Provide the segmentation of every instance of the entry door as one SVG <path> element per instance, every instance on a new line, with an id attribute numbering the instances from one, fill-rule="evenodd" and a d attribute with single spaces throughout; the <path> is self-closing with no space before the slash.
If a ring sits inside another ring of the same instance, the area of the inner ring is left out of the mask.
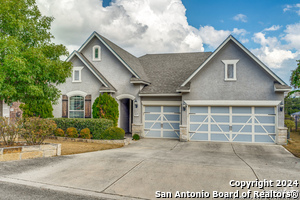
<path id="1" fill-rule="evenodd" d="M 180 126 L 180 107 L 178 106 L 145 106 L 144 109 L 145 109 L 144 114 L 144 137 L 151 138 L 174 138 L 178 139 L 180 135 L 179 124 Z"/>
<path id="2" fill-rule="evenodd" d="M 196 107 L 190 107 L 189 118 L 189 132 L 190 140 L 203 141 L 214 141 L 237 142 L 252 142 L 275 143 L 275 122 L 276 116 L 275 111 L 275 107 L 236 107 L 232 106 L 228 107 L 206 106 L 198 106 Z"/>

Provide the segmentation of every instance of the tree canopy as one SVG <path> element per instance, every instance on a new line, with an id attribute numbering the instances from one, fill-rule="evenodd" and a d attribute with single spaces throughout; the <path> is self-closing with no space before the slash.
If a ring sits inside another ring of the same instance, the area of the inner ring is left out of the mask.
<path id="1" fill-rule="evenodd" d="M 291 86 L 295 88 L 295 89 L 299 89 L 300 85 L 300 60 L 297 60 L 298 64 L 297 62 L 297 67 L 294 71 L 293 69 L 290 79 Z"/>
<path id="2" fill-rule="evenodd" d="M 60 60 L 60 56 L 67 56 L 68 52 L 65 46 L 61 45 L 57 45 L 51 42 L 54 37 L 50 32 L 51 22 L 55 19 L 52 17 L 42 16 L 36 4 L 36 0 L 0 0 L 0 89 L 0 98 L 5 100 L 6 104 L 16 101 L 20 101 L 34 107 L 33 103 L 43 104 L 56 103 L 60 95 L 60 91 L 56 87 L 57 84 L 64 83 L 67 77 L 71 75 L 72 64 L 68 62 Z"/>

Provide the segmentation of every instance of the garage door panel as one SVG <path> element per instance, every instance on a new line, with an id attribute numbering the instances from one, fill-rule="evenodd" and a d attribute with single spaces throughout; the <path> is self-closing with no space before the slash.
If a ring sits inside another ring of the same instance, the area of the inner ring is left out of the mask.
<path id="1" fill-rule="evenodd" d="M 221 123 L 229 123 L 229 116 L 224 116 L 216 115 L 212 115 L 211 118 L 212 122 Z"/>
<path id="2" fill-rule="evenodd" d="M 219 125 L 215 124 L 211 124 L 211 131 L 214 132 L 229 132 L 229 125 L 225 125 L 217 124 Z"/>
<path id="3" fill-rule="evenodd" d="M 159 130 L 160 131 L 151 130 L 147 132 L 146 132 L 145 136 L 147 137 L 160 138 L 161 136 L 161 131 Z"/>
<path id="4" fill-rule="evenodd" d="M 211 133 L 211 140 L 214 141 L 229 141 L 230 135 L 228 134 L 221 134 Z"/>
<path id="5" fill-rule="evenodd" d="M 195 133 L 191 135 L 190 140 L 193 141 L 208 141 L 208 133 L 199 133 L 195 134 Z"/>
<path id="6" fill-rule="evenodd" d="M 208 120 L 207 121 L 207 116 L 205 115 L 191 115 L 190 118 L 190 122 L 207 122 Z"/>
<path id="7" fill-rule="evenodd" d="M 170 114 L 165 114 L 163 118 L 163 121 L 179 121 L 180 119 L 180 115 Z"/>
<path id="8" fill-rule="evenodd" d="M 179 132 L 171 131 L 164 131 L 163 133 L 163 137 L 168 138 L 179 138 Z"/>
<path id="9" fill-rule="evenodd" d="M 253 113 L 258 114 L 275 114 L 275 112 L 274 107 L 255 107 L 255 112 Z"/>
<path id="10" fill-rule="evenodd" d="M 169 129 L 173 130 L 174 129 L 179 130 L 179 123 L 163 123 L 163 129 Z"/>
<path id="11" fill-rule="evenodd" d="M 252 121 L 251 116 L 232 116 L 232 123 L 252 123 Z"/>
<path id="12" fill-rule="evenodd" d="M 271 136 L 267 135 L 255 135 L 255 142 L 269 143 L 274 142 Z"/>
<path id="13" fill-rule="evenodd" d="M 256 116 L 256 120 L 257 119 L 255 123 L 261 123 L 274 124 L 275 122 L 275 116 Z"/>
<path id="14" fill-rule="evenodd" d="M 161 107 L 159 106 L 147 106 L 149 107 L 145 107 L 145 112 L 161 112 Z"/>
<path id="15" fill-rule="evenodd" d="M 232 107 L 232 113 L 235 114 L 251 114 L 252 112 L 252 111 L 251 107 Z"/>
<path id="16" fill-rule="evenodd" d="M 145 114 L 145 120 L 152 120 L 156 121 L 157 120 L 161 120 L 160 115 L 161 114 Z"/>
<path id="17" fill-rule="evenodd" d="M 211 107 L 211 113 L 229 113 L 229 107 Z"/>
<path id="18" fill-rule="evenodd" d="M 252 142 L 252 135 L 250 134 L 234 134 L 232 135 L 233 139 L 233 142 Z"/>
<path id="19" fill-rule="evenodd" d="M 168 113 L 168 112 L 171 113 L 179 113 L 180 111 L 180 107 L 176 106 L 167 106 L 163 107 L 163 112 Z"/>
<path id="20" fill-rule="evenodd" d="M 190 131 L 196 132 L 197 131 L 201 132 L 199 131 L 208 131 L 208 124 L 200 124 L 202 125 L 196 124 L 191 124 L 190 126 L 190 128 L 191 126 Z"/>
<path id="21" fill-rule="evenodd" d="M 190 110 L 191 113 L 208 113 L 208 107 L 191 107 Z"/>

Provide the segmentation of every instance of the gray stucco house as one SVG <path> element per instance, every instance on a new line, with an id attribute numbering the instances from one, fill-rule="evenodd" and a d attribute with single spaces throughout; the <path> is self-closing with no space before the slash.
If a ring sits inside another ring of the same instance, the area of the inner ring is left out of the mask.
<path id="1" fill-rule="evenodd" d="M 148 54 L 138 58 L 118 46 L 95 31 L 78 50 L 73 52 L 67 60 L 73 63 L 73 70 L 72 77 L 67 79 L 66 83 L 58 86 L 62 93 L 60 103 L 54 106 L 54 117 L 74 117 L 91 118 L 91 106 L 100 93 L 107 92 L 119 102 L 120 117 L 118 125 L 127 132 L 136 133 L 146 138 L 172 138 L 184 141 L 212 141 L 235 142 L 270 143 L 286 144 L 286 129 L 284 125 L 284 114 L 283 109 L 284 93 L 292 89 L 231 35 L 213 52 L 158 54 Z"/>

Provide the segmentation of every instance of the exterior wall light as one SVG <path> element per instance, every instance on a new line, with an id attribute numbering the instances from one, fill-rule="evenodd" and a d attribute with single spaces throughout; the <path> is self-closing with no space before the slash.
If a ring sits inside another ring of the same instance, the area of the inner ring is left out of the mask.
<path id="1" fill-rule="evenodd" d="M 284 108 L 284 105 L 282 100 L 279 106 L 280 111 L 282 112 Z"/>
<path id="2" fill-rule="evenodd" d="M 187 106 L 187 105 L 185 101 L 183 101 L 182 105 L 183 111 L 185 111 Z"/>
<path id="3" fill-rule="evenodd" d="M 136 108 L 138 108 L 138 104 L 137 100 L 134 100 L 135 109 Z"/>

